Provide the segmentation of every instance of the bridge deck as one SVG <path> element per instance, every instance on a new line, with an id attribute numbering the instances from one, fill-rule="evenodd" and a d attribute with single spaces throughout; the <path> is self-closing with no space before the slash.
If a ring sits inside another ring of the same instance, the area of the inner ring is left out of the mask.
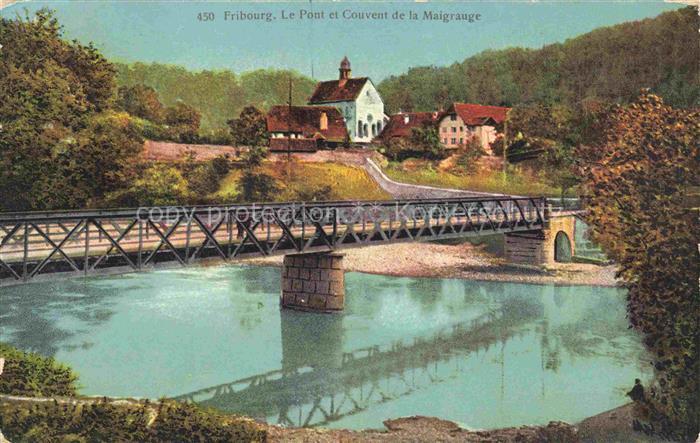
<path id="1" fill-rule="evenodd" d="M 287 203 L 169 208 L 163 207 L 93 211 L 61 211 L 0 214 L 0 285 L 21 283 L 40 278 L 97 274 L 101 272 L 125 272 L 151 269 L 164 263 L 186 265 L 201 259 L 214 258 L 229 260 L 256 255 L 267 255 L 335 249 L 378 243 L 425 241 L 498 233 L 541 229 L 544 224 L 545 198 L 460 198 L 433 200 L 362 202 Z"/>

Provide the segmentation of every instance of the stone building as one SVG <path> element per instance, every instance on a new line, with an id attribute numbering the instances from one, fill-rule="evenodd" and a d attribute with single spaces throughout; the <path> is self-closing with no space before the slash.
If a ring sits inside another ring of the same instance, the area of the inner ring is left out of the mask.
<path id="1" fill-rule="evenodd" d="M 502 131 L 504 121 L 510 108 L 505 107 L 460 103 L 454 103 L 439 119 L 438 128 L 440 140 L 447 149 L 454 149 L 467 143 L 471 138 L 476 137 L 480 140 L 482 147 L 488 154 L 492 154 L 490 145 Z"/>
<path id="2" fill-rule="evenodd" d="M 384 110 L 384 104 L 375 86 L 368 77 L 351 78 L 351 65 L 346 56 L 340 63 L 338 80 L 319 82 L 308 103 L 314 106 L 332 106 L 338 109 L 344 119 L 350 142 L 357 143 L 368 143 L 381 133 L 387 120 Z"/>

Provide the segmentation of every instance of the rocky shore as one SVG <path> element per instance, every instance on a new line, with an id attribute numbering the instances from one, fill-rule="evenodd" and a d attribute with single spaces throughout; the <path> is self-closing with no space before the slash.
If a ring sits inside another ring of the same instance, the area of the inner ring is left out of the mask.
<path id="1" fill-rule="evenodd" d="M 452 278 L 482 281 L 495 281 L 537 284 L 610 286 L 616 286 L 620 283 L 615 278 L 615 266 L 610 265 L 604 266 L 579 263 L 558 263 L 546 268 L 510 264 L 498 256 L 487 251 L 485 245 L 474 245 L 469 243 L 449 244 L 424 243 L 418 248 L 413 243 L 401 243 L 397 244 L 377 245 L 346 249 L 342 251 L 345 255 L 344 264 L 346 271 L 406 277 Z M 246 259 L 243 263 L 258 265 L 281 266 L 282 256 L 273 257 Z"/>

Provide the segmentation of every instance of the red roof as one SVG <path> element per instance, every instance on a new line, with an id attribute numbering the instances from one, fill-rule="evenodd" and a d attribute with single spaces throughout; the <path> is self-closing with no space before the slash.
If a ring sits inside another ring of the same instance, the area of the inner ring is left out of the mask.
<path id="1" fill-rule="evenodd" d="M 436 112 L 415 112 L 413 113 L 402 113 L 391 115 L 384 129 L 379 137 L 385 140 L 396 137 L 411 137 L 413 128 L 419 128 L 427 124 L 435 124 L 443 114 Z"/>
<path id="2" fill-rule="evenodd" d="M 326 81 L 318 83 L 314 92 L 309 100 L 311 104 L 344 101 L 350 101 L 356 99 L 367 81 L 369 80 L 366 76 L 359 78 L 351 78 L 343 81 L 339 80 Z"/>
<path id="3" fill-rule="evenodd" d="M 291 109 L 291 119 L 288 106 L 273 106 L 268 113 L 266 119 L 268 132 L 276 132 L 287 133 L 291 132 L 301 134 L 303 138 L 322 138 L 330 141 L 341 142 L 346 139 L 347 132 L 344 120 L 337 108 L 326 106 L 293 106 Z M 321 129 L 321 121 L 324 113 L 327 119 L 327 129 Z"/>
<path id="4" fill-rule="evenodd" d="M 454 103 L 445 113 L 445 115 L 456 114 L 468 125 L 478 126 L 486 124 L 490 118 L 496 124 L 503 123 L 510 108 L 506 107 L 480 105 L 476 104 Z"/>

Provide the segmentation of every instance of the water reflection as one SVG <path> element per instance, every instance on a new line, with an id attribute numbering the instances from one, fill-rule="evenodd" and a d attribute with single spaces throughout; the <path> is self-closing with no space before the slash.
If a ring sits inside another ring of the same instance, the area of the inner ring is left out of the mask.
<path id="1" fill-rule="evenodd" d="M 92 346 L 90 341 L 82 341 L 77 344 L 66 344 L 73 339 L 109 321 L 115 312 L 111 308 L 116 302 L 119 292 L 128 288 L 121 288 L 110 285 L 100 285 L 99 281 L 75 279 L 35 285 L 33 284 L 0 289 L 0 311 L 4 312 L 0 320 L 0 338 L 21 349 L 36 352 L 46 356 L 54 356 L 62 348 L 71 349 L 79 346 L 85 348 Z M 84 326 L 77 328 L 60 325 L 59 319 L 72 318 Z M 127 289 L 138 290 L 136 285 Z"/>
<path id="2" fill-rule="evenodd" d="M 283 310 L 278 308 L 279 269 L 221 266 L 0 288 L 0 340 L 61 359 L 78 370 L 85 394 L 153 397 L 170 396 L 287 425 L 318 425 L 356 428 L 379 427 L 385 418 L 418 414 L 438 416 L 482 428 L 547 422 L 554 419 L 576 421 L 625 402 L 623 387 L 636 377 L 645 379 L 646 366 L 638 339 L 626 326 L 623 292 L 612 289 L 485 283 L 445 279 L 408 279 L 350 273 L 346 275 L 347 308 L 342 315 L 321 315 Z"/>

